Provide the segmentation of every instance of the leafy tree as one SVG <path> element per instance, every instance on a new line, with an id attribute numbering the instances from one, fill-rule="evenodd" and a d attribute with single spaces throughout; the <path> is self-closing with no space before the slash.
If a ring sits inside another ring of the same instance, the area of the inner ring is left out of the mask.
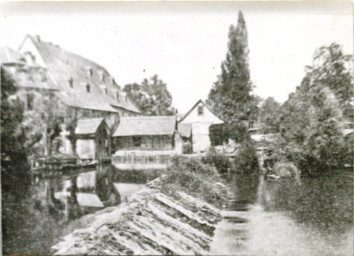
<path id="1" fill-rule="evenodd" d="M 327 47 L 322 47 L 314 54 L 313 66 L 307 68 L 307 72 L 301 84 L 296 90 L 282 106 L 280 110 L 279 127 L 280 137 L 274 147 L 277 157 L 292 161 L 304 172 L 311 175 L 319 175 L 336 169 L 342 167 L 350 157 L 352 149 L 346 142 L 342 131 L 346 120 L 346 110 L 350 104 L 353 96 L 347 90 L 353 83 L 353 78 L 349 69 L 350 65 L 347 62 L 351 59 L 342 53 L 340 46 L 336 44 L 332 44 Z"/>
<path id="2" fill-rule="evenodd" d="M 134 83 L 125 85 L 123 90 L 127 95 L 138 107 L 144 115 L 156 116 L 165 115 L 173 115 L 176 113 L 176 109 L 172 107 L 172 97 L 170 93 L 167 89 L 167 85 L 160 79 L 159 79 L 158 75 L 155 75 L 149 79 L 144 79 L 141 84 Z"/>
<path id="3" fill-rule="evenodd" d="M 257 110 L 258 98 L 251 94 L 253 85 L 250 79 L 248 39 L 246 25 L 242 12 L 239 12 L 236 29 L 232 24 L 229 31 L 229 37 L 228 50 L 225 61 L 221 64 L 221 73 L 210 91 L 208 98 L 208 104 L 210 104 L 216 114 L 218 114 L 221 118 L 227 122 L 242 120 L 255 120 L 257 115 Z"/>
<path id="4" fill-rule="evenodd" d="M 15 94 L 17 90 L 15 81 L 10 73 L 5 69 L 1 66 L 1 155 L 2 165 L 9 161 L 12 162 L 22 159 L 26 154 L 26 150 L 25 146 L 26 138 L 24 131 L 21 129 L 20 125 L 24 118 L 23 114 L 24 110 L 23 104 Z"/>
<path id="5" fill-rule="evenodd" d="M 235 161 L 236 169 L 238 172 L 250 174 L 256 173 L 259 169 L 259 164 L 257 154 L 254 146 L 251 141 L 243 141 L 240 146 L 237 150 L 235 154 Z"/>
<path id="6" fill-rule="evenodd" d="M 274 133 L 278 132 L 279 128 L 279 121 L 280 107 L 281 105 L 276 101 L 275 101 L 273 97 L 269 97 L 263 101 L 259 109 L 259 121 L 261 125 L 262 132 L 265 133 Z"/>

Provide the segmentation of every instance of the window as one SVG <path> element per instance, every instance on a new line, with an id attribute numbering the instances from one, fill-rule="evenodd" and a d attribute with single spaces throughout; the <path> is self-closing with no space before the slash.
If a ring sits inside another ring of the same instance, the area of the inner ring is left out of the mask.
<path id="1" fill-rule="evenodd" d="M 67 81 L 69 81 L 69 85 L 72 89 L 73 87 L 73 81 L 74 83 L 73 78 L 71 78 Z"/>
<path id="2" fill-rule="evenodd" d="M 198 106 L 198 115 L 200 116 L 204 114 L 204 111 L 203 106 Z"/>
<path id="3" fill-rule="evenodd" d="M 134 147 L 140 147 L 141 145 L 141 140 L 142 142 L 141 137 L 133 137 L 133 143 Z"/>
<path id="4" fill-rule="evenodd" d="M 89 94 L 90 90 L 90 85 L 88 84 L 87 83 L 86 88 L 86 89 Z"/>

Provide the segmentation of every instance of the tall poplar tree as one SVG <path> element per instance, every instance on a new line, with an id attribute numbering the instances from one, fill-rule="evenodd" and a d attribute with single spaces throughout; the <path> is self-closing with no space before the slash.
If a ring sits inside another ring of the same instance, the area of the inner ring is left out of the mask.
<path id="1" fill-rule="evenodd" d="M 226 57 L 221 66 L 221 73 L 218 77 L 218 79 L 214 84 L 208 96 L 208 102 L 216 113 L 226 122 L 230 122 L 242 120 L 255 120 L 257 113 L 257 98 L 251 94 L 252 90 L 252 83 L 250 79 L 249 62 L 249 57 L 248 38 L 246 24 L 241 10 L 238 15 L 238 20 L 236 28 L 232 25 L 230 26 L 229 33 L 228 51 Z"/>

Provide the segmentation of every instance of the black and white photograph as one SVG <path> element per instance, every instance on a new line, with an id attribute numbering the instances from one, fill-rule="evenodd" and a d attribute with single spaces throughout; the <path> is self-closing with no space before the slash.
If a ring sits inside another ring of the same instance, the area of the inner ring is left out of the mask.
<path id="1" fill-rule="evenodd" d="M 349 0 L 309 1 L 234 1 L 5 1 L 0 4 L 1 124 L 1 255 L 151 255 L 344 256 L 354 256 L 353 195 L 354 147 L 353 1 Z"/>

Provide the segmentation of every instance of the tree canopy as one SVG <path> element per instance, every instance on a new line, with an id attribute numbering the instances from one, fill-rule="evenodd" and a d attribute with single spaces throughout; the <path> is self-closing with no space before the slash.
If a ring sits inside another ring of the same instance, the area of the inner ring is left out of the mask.
<path id="1" fill-rule="evenodd" d="M 252 91 L 253 85 L 250 78 L 249 63 L 249 57 L 248 38 L 246 24 L 242 12 L 239 12 L 238 16 L 238 20 L 236 28 L 232 25 L 230 26 L 229 33 L 228 51 L 226 57 L 221 66 L 221 73 L 218 77 L 211 90 L 208 97 L 208 104 L 210 104 L 216 114 L 222 118 L 225 122 L 231 122 L 241 120 L 255 120 L 257 116 L 257 110 L 258 98 L 252 95 Z"/>
<path id="2" fill-rule="evenodd" d="M 172 97 L 170 93 L 167 89 L 166 83 L 159 79 L 158 75 L 154 75 L 149 79 L 144 79 L 139 85 L 138 83 L 128 84 L 124 86 L 123 90 L 127 95 L 136 105 L 141 111 L 143 115 L 156 116 L 173 115 L 176 113 L 176 109 L 172 105 Z"/>
<path id="3" fill-rule="evenodd" d="M 281 105 L 281 104 L 276 101 L 273 97 L 269 97 L 263 101 L 260 106 L 259 111 L 259 121 L 261 125 L 261 129 L 263 133 L 275 133 L 279 131 L 279 113 Z"/>
<path id="4" fill-rule="evenodd" d="M 350 61 L 351 57 L 343 54 L 341 47 L 334 43 L 329 46 L 319 48 L 315 53 L 312 66 L 307 67 L 307 72 L 300 85 L 294 93 L 290 94 L 288 99 L 281 107 L 277 114 L 272 115 L 279 115 L 279 133 L 281 136 L 275 145 L 274 149 L 278 158 L 284 158 L 293 162 L 303 171 L 311 175 L 316 175 L 328 171 L 343 167 L 345 163 L 351 163 L 352 153 L 352 142 L 348 142 L 343 133 L 346 124 L 350 117 L 348 114 L 353 100 L 353 78 L 350 67 Z"/>

